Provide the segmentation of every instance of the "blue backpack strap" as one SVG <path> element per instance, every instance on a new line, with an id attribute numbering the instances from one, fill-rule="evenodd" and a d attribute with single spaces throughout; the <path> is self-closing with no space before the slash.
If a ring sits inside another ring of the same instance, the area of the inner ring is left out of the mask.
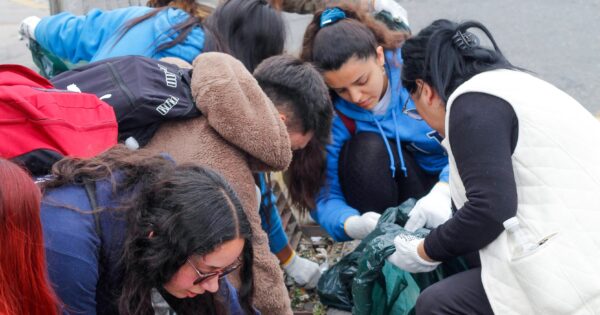
<path id="1" fill-rule="evenodd" d="M 354 135 L 356 132 L 356 124 L 355 120 L 352 119 L 345 115 L 341 112 L 339 110 L 335 109 L 335 111 L 338 116 L 342 121 L 345 127 L 347 128 L 351 135 Z"/>

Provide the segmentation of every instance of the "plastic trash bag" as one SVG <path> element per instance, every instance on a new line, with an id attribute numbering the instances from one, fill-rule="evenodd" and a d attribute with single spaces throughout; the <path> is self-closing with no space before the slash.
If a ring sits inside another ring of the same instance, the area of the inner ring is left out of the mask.
<path id="1" fill-rule="evenodd" d="M 39 74 L 48 79 L 49 79 L 61 73 L 69 70 L 75 66 L 61 59 L 50 52 L 44 48 L 36 41 L 30 38 L 28 46 L 31 52 L 33 61 L 35 65 L 39 68 Z"/>
<path id="2" fill-rule="evenodd" d="M 394 265 L 386 261 L 381 271 L 385 280 L 382 285 L 374 285 L 371 298 L 373 302 L 381 301 L 378 303 L 370 303 L 370 314 L 413 314 L 415 304 L 420 292 L 418 285 L 408 272 L 404 272 Z M 368 312 L 367 307 L 362 307 L 356 312 Z"/>
<path id="3" fill-rule="evenodd" d="M 420 237 L 425 237 L 429 233 L 429 229 L 420 229 L 414 232 L 408 232 L 403 227 L 408 219 L 408 214 L 416 203 L 416 199 L 410 199 L 399 206 L 387 209 L 382 215 L 374 231 L 367 236 L 353 252 L 343 258 L 322 275 L 317 286 L 317 290 L 322 304 L 361 315 L 374 314 L 410 314 L 415 304 L 420 291 L 432 284 L 455 273 L 466 270 L 467 266 L 461 258 L 441 264 L 436 270 L 426 273 L 410 274 L 387 262 L 386 258 L 396 250 L 393 241 L 398 234 L 406 233 Z"/>

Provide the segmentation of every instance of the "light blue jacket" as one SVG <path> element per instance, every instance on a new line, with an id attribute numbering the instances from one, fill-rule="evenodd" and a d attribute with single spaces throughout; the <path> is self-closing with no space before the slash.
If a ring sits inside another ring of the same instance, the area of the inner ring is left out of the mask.
<path id="1" fill-rule="evenodd" d="M 402 63 L 400 49 L 395 52 L 386 51 L 386 62 L 385 69 L 388 76 L 392 94 L 391 101 L 386 113 L 382 115 L 375 115 L 371 112 L 338 97 L 334 101 L 335 109 L 354 121 L 356 125 L 356 133 L 369 132 L 380 134 L 384 141 L 391 161 L 390 169 L 393 176 L 406 176 L 406 171 L 401 153 L 399 164 L 402 169 L 396 169 L 395 159 L 391 150 L 391 146 L 396 146 L 399 153 L 403 150 L 401 145 L 406 145 L 413 154 L 418 165 L 425 171 L 432 174 L 439 174 L 440 181 L 448 182 L 448 162 L 447 155 L 441 144 L 441 136 L 424 122 L 413 119 L 402 113 L 402 107 L 404 103 L 410 96 L 408 92 L 401 84 L 400 76 Z M 358 210 L 353 208 L 347 204 L 340 185 L 338 174 L 338 162 L 340 152 L 343 146 L 352 136 L 338 115 L 333 119 L 332 128 L 332 143 L 327 146 L 327 164 L 326 185 L 322 187 L 317 199 L 317 206 L 311 213 L 314 219 L 337 241 L 343 241 L 350 240 L 344 229 L 344 223 L 349 216 L 360 215 Z M 410 99 L 406 108 L 414 109 L 414 102 Z"/>
<path id="2" fill-rule="evenodd" d="M 133 6 L 109 11 L 93 10 L 86 15 L 76 16 L 67 12 L 43 18 L 35 29 L 35 38 L 42 46 L 57 56 L 74 64 L 80 61 L 92 62 L 112 57 L 131 55 L 139 55 L 157 59 L 165 57 L 176 57 L 191 63 L 195 57 L 203 51 L 205 38 L 204 31 L 199 27 L 195 27 L 182 42 L 170 48 L 156 53 L 155 49 L 162 44 L 174 40 L 178 33 L 172 33 L 172 27 L 188 19 L 189 15 L 182 10 L 174 8 L 163 10 L 153 17 L 138 24 L 129 30 L 119 41 L 115 42 L 121 34 L 121 29 L 131 20 L 150 12 L 153 8 Z"/>

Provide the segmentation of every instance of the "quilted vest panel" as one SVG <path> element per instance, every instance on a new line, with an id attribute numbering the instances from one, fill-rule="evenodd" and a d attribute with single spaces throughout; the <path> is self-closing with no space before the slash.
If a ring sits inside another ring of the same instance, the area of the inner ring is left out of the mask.
<path id="1" fill-rule="evenodd" d="M 494 70 L 477 75 L 460 86 L 450 97 L 447 104 L 446 125 L 446 138 L 442 143 L 449 153 L 451 198 L 459 209 L 468 201 L 450 146 L 452 139 L 448 129 L 452 103 L 459 95 L 470 92 L 482 92 L 502 98 L 512 105 L 517 117 L 519 126 L 518 142 L 512 158 L 518 197 L 517 216 L 524 231 L 537 241 L 551 237 L 533 253 L 524 257 L 511 257 L 512 246 L 505 231 L 494 241 L 480 251 L 482 266 L 482 282 L 495 314 L 600 314 L 600 202 L 600 123 L 574 99 L 550 84 L 523 72 L 508 70 Z"/>

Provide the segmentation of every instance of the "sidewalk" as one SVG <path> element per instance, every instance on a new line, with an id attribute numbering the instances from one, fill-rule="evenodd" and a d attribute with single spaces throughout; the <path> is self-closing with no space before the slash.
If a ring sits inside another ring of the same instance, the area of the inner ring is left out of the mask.
<path id="1" fill-rule="evenodd" d="M 28 16 L 35 15 L 41 17 L 49 15 L 49 8 L 48 1 L 36 0 L 0 0 L 0 63 L 3 64 L 7 63 L 20 64 L 30 67 L 35 67 L 31 59 L 31 55 L 24 42 L 19 40 L 19 36 L 17 32 L 18 26 L 21 20 Z"/>

